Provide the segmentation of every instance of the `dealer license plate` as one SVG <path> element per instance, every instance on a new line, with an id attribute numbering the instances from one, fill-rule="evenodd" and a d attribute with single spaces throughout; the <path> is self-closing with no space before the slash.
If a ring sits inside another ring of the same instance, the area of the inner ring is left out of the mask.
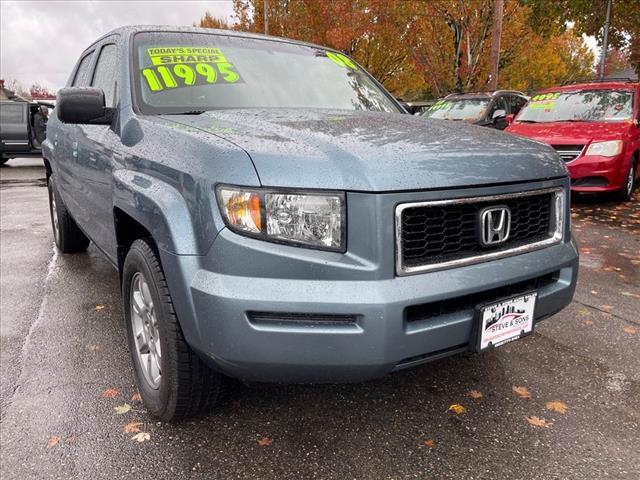
<path id="1" fill-rule="evenodd" d="M 478 330 L 476 350 L 481 351 L 491 348 L 497 347 L 532 333 L 535 305 L 537 297 L 537 292 L 533 292 L 479 307 L 479 313 Z"/>

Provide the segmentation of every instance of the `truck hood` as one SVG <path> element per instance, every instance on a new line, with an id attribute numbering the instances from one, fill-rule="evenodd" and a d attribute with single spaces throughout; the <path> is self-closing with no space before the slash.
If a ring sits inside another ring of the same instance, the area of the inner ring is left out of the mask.
<path id="1" fill-rule="evenodd" d="M 253 161 L 262 186 L 351 190 L 356 191 L 388 191 L 441 188 L 537 180 L 567 175 L 566 169 L 553 150 L 544 145 L 490 129 L 470 126 L 463 123 L 432 120 L 403 114 L 317 109 L 247 109 L 205 112 L 199 115 L 168 115 L 161 117 L 173 123 L 176 128 L 192 127 L 229 141 L 245 151 Z"/>
<path id="2" fill-rule="evenodd" d="M 549 122 L 547 123 L 514 123 L 507 128 L 508 132 L 547 143 L 553 145 L 585 145 L 593 141 L 600 141 L 613 140 L 622 138 L 629 127 L 629 122 Z"/>

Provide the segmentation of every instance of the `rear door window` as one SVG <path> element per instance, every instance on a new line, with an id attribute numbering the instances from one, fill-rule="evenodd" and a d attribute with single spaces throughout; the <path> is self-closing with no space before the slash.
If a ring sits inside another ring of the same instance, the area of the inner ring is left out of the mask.
<path id="1" fill-rule="evenodd" d="M 102 47 L 95 69 L 91 86 L 100 88 L 104 91 L 105 99 L 105 106 L 112 107 L 115 105 L 116 81 L 117 75 L 117 49 L 115 44 L 108 44 Z"/>
<path id="2" fill-rule="evenodd" d="M 76 72 L 74 79 L 71 86 L 87 86 L 87 75 L 89 68 L 91 64 L 91 60 L 94 52 L 91 52 L 84 57 L 83 57 Z"/>

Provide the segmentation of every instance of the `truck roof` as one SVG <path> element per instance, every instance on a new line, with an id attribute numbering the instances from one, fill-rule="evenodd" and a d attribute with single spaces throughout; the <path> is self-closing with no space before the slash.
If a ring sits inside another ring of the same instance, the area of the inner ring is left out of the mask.
<path id="1" fill-rule="evenodd" d="M 115 34 L 122 35 L 132 35 L 141 32 L 167 32 L 190 33 L 202 33 L 247 38 L 268 40 L 309 46 L 329 50 L 333 49 L 323 46 L 307 42 L 280 37 L 248 32 L 232 30 L 206 28 L 191 26 L 159 25 L 129 25 L 116 28 L 106 33 L 94 41 L 91 45 L 99 42 L 104 38 Z"/>

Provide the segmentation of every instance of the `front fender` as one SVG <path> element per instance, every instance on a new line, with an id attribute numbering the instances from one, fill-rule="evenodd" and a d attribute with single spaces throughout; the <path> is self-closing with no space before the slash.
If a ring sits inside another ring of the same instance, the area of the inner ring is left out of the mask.
<path id="1" fill-rule="evenodd" d="M 146 174 L 125 169 L 114 170 L 113 177 L 113 189 L 114 207 L 118 208 L 142 225 L 150 232 L 159 249 L 179 255 L 197 255 L 202 253 L 196 237 L 190 213 L 186 201 L 177 189 L 165 182 Z"/>

